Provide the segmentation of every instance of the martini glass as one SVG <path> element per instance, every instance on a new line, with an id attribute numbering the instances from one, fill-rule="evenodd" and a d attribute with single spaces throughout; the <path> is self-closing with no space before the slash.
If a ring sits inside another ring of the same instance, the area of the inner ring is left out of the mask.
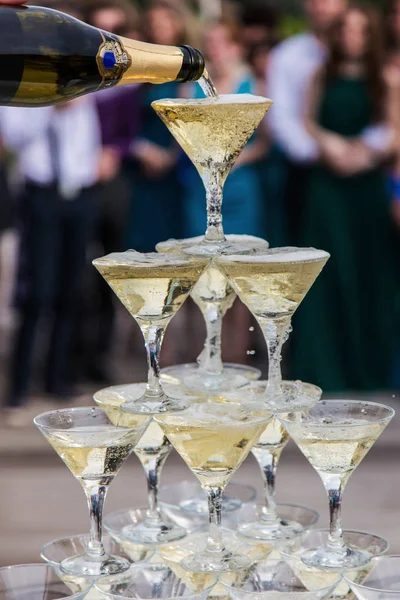
<path id="1" fill-rule="evenodd" d="M 198 100 L 174 99 L 160 100 L 152 103 L 153 108 L 191 160 L 199 173 L 206 190 L 207 212 L 207 230 L 202 244 L 208 253 L 207 247 L 213 246 L 229 248 L 230 243 L 225 238 L 222 223 L 222 212 L 223 186 L 238 157 L 271 106 L 272 101 L 266 98 L 254 96 L 250 94 L 236 94 Z"/>
<path id="2" fill-rule="evenodd" d="M 225 547 L 221 530 L 222 494 L 229 480 L 245 459 L 271 418 L 270 414 L 251 405 L 240 406 L 229 403 L 210 402 L 194 402 L 185 410 L 179 413 L 156 415 L 155 418 L 174 447 L 198 479 L 207 496 L 208 502 L 210 528 L 206 551 L 183 559 L 182 566 L 186 569 L 197 572 L 231 571 L 249 566 L 249 558 L 232 552 Z"/>
<path id="3" fill-rule="evenodd" d="M 128 574 L 117 578 L 109 578 L 96 582 L 95 588 L 105 600 L 120 600 L 136 598 L 146 600 L 183 598 L 181 600 L 203 600 L 208 597 L 216 581 L 215 576 L 209 574 L 193 579 L 181 578 L 175 574 L 173 570 L 159 559 L 157 563 L 152 561 L 148 565 L 133 566 Z"/>
<path id="4" fill-rule="evenodd" d="M 134 413 L 140 412 L 150 414 L 163 411 L 180 410 L 183 405 L 165 395 L 159 380 L 160 369 L 159 362 L 161 347 L 166 328 L 173 317 L 191 292 L 209 262 L 208 258 L 202 257 L 193 260 L 172 255 L 162 255 L 155 253 L 142 254 L 132 250 L 122 253 L 115 253 L 96 260 L 93 263 L 138 324 L 144 337 L 147 352 L 148 370 L 148 382 L 144 394 L 138 399 L 132 399 L 123 404 L 122 410 Z"/>
<path id="5" fill-rule="evenodd" d="M 320 402 L 306 413 L 293 413 L 278 416 L 285 428 L 322 479 L 329 499 L 330 517 L 330 533 L 326 545 L 305 552 L 302 556 L 303 562 L 310 567 L 347 570 L 363 566 L 370 561 L 372 555 L 361 549 L 347 546 L 344 538 L 341 523 L 341 507 L 343 491 L 351 474 L 360 463 L 394 416 L 394 411 L 386 406 L 370 402 L 333 400 Z"/>
<path id="6" fill-rule="evenodd" d="M 231 578 L 224 575 L 220 578 L 229 598 L 233 600 L 278 600 L 282 599 L 287 600 L 322 600 L 328 598 L 341 579 L 341 575 L 336 573 L 334 577 L 326 578 L 325 582 L 318 582 L 306 584 L 298 578 L 289 565 L 284 560 L 272 560 L 268 559 L 260 562 L 243 577 L 239 576 L 232 583 Z"/>
<path id="7" fill-rule="evenodd" d="M 324 570 L 308 567 L 302 562 L 301 556 L 305 551 L 327 542 L 329 534 L 329 529 L 320 529 L 306 532 L 301 536 L 292 541 L 283 545 L 279 549 L 284 560 L 286 560 L 293 570 L 298 578 L 306 585 L 310 585 L 317 586 L 319 581 L 323 585 L 327 580 L 335 576 L 335 574 L 342 571 Z M 367 551 L 373 557 L 380 556 L 387 552 L 389 545 L 387 541 L 377 535 L 360 531 L 348 530 L 344 530 L 343 534 L 346 544 L 351 547 L 353 546 Z M 345 575 L 357 584 L 362 584 L 366 579 L 373 568 L 374 561 L 372 559 L 368 564 L 353 570 L 344 572 Z M 335 600 L 339 600 L 353 597 L 351 590 L 345 580 L 343 579 L 335 589 L 332 596 Z"/>
<path id="8" fill-rule="evenodd" d="M 311 248 L 286 248 L 268 249 L 265 253 L 252 256 L 231 255 L 215 257 L 214 262 L 227 277 L 239 297 L 256 318 L 263 332 L 268 350 L 268 382 L 266 390 L 266 400 L 274 401 L 277 408 L 285 405 L 285 389 L 282 385 L 281 362 L 282 347 L 290 333 L 292 316 L 317 278 L 329 257 L 329 253 Z"/>
<path id="9" fill-rule="evenodd" d="M 0 568 L 0 600 L 9 600 L 84 600 L 88 594 L 88 590 L 82 591 L 74 594 L 71 590 L 54 572 L 50 566 L 43 564 L 33 564 L 17 565 Z"/>
<path id="10" fill-rule="evenodd" d="M 130 568 L 130 563 L 125 559 L 107 554 L 102 539 L 102 520 L 103 508 L 108 488 L 124 462 L 133 450 L 148 424 L 149 419 L 141 415 L 136 416 L 136 426 L 122 427 L 112 423 L 104 411 L 98 408 L 92 407 L 52 411 L 39 415 L 34 419 L 34 423 L 83 487 L 88 502 L 90 517 L 90 537 L 86 551 L 82 554 L 65 559 L 61 563 L 62 570 L 68 574 L 80 576 L 97 576 L 117 574 Z"/>
<path id="11" fill-rule="evenodd" d="M 276 413 L 289 411 L 294 412 L 307 410 L 316 404 L 322 396 L 322 391 L 319 387 L 299 381 L 283 381 L 282 385 L 285 392 L 285 408 L 277 409 L 274 402 L 266 403 L 265 407 L 275 412 L 274 416 L 251 451 L 258 463 L 263 477 L 265 503 L 257 521 L 242 524 L 238 530 L 239 536 L 259 540 L 272 540 L 289 539 L 298 535 L 303 532 L 303 526 L 299 523 L 282 519 L 278 516 L 276 498 L 276 476 L 278 464 L 283 450 L 291 438 L 277 417 Z M 246 393 L 254 394 L 254 399 L 262 402 L 268 382 L 260 381 L 252 384 L 246 388 Z M 233 400 L 233 394 L 227 394 L 228 399 Z M 241 394 L 238 392 L 238 400 Z"/>
<path id="12" fill-rule="evenodd" d="M 357 600 L 400 600 L 400 556 L 383 556 L 372 559 L 371 563 L 371 568 L 366 578 L 361 582 L 359 581 L 356 573 L 345 573 L 344 578 Z"/>
<path id="13" fill-rule="evenodd" d="M 152 419 L 136 446 L 134 452 L 140 460 L 146 476 L 148 496 L 148 507 L 145 520 L 138 525 L 125 527 L 123 533 L 126 538 L 135 543 L 144 544 L 151 544 L 166 543 L 182 538 L 187 534 L 185 529 L 164 519 L 159 506 L 158 498 L 159 480 L 163 466 L 172 449 L 170 442 L 156 422 Z M 129 399 L 141 396 L 142 384 L 130 384 L 118 386 L 113 386 L 99 391 L 94 394 L 94 400 L 108 415 L 112 422 L 121 422 L 128 425 L 131 415 L 122 411 L 121 406 Z"/>
<path id="14" fill-rule="evenodd" d="M 77 535 L 59 539 L 47 543 L 41 548 L 40 553 L 41 558 L 51 567 L 56 575 L 75 593 L 86 590 L 93 584 L 93 577 L 80 577 L 69 575 L 63 572 L 60 565 L 63 560 L 77 554 L 85 552 L 89 539 L 89 535 Z M 105 536 L 103 540 L 106 550 L 109 554 L 117 553 L 122 555 L 131 562 L 136 562 L 148 559 L 155 552 L 150 548 L 142 548 L 141 556 L 139 553 L 134 557 L 129 555 L 115 542 L 110 537 Z M 87 596 L 88 600 L 94 597 L 91 589 L 91 594 Z"/>
<path id="15" fill-rule="evenodd" d="M 204 392 L 221 392 L 244 386 L 251 380 L 257 379 L 262 375 L 259 370 L 243 365 L 222 363 L 221 348 L 222 326 L 223 319 L 226 313 L 232 306 L 236 298 L 236 294 L 226 277 L 211 263 L 196 284 L 191 294 L 192 298 L 199 308 L 203 316 L 206 327 L 206 339 L 204 348 L 197 360 L 197 364 L 190 364 L 176 365 L 163 370 L 162 374 L 171 382 L 176 381 L 179 385 L 183 385 L 187 391 Z M 191 247 L 204 255 L 205 251 L 200 242 L 201 238 L 190 238 L 181 240 L 171 240 L 159 243 L 156 247 L 157 251 L 163 253 L 174 253 L 192 256 Z M 235 253 L 244 254 L 249 254 L 268 249 L 269 245 L 267 241 L 253 236 L 237 235 L 228 235 L 227 239 L 230 244 L 235 247 Z M 215 248 L 210 254 L 211 259 L 215 252 Z"/>

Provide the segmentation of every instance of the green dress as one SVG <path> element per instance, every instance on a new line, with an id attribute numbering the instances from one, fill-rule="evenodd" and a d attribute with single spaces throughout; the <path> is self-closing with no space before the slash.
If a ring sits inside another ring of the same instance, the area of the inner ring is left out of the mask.
<path id="1" fill-rule="evenodd" d="M 396 305 L 398 286 L 398 250 L 396 233 L 389 214 L 389 199 L 386 188 L 385 170 L 381 168 L 348 178 L 338 176 L 320 164 L 312 169 L 302 234 L 302 245 L 316 247 L 328 251 L 332 256 L 294 318 L 292 377 L 320 385 L 327 392 L 354 390 L 376 391 L 389 388 L 398 333 Z M 327 87 L 320 109 L 319 122 L 323 128 L 347 137 L 356 137 L 373 122 L 373 108 L 365 81 L 338 78 Z"/>

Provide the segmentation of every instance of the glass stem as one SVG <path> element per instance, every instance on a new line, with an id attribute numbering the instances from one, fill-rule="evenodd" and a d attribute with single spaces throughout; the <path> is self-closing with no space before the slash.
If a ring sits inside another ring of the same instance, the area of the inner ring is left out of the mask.
<path id="1" fill-rule="evenodd" d="M 330 521 L 330 531 L 327 544 L 327 548 L 336 552 L 345 551 L 346 547 L 343 537 L 341 518 L 341 512 L 342 496 L 346 482 L 345 478 L 338 475 L 324 474 L 320 474 L 322 479 L 329 499 Z"/>
<path id="2" fill-rule="evenodd" d="M 280 394 L 282 380 L 281 366 L 282 352 L 282 348 L 288 337 L 290 330 L 291 316 L 280 317 L 280 318 L 260 320 L 260 324 L 267 344 L 269 365 L 268 374 L 267 395 Z"/>
<path id="3" fill-rule="evenodd" d="M 159 397 L 163 395 L 163 391 L 160 384 L 160 367 L 159 363 L 161 347 L 165 331 L 165 328 L 158 325 L 142 325 L 141 327 L 144 338 L 147 355 L 148 373 L 148 379 L 146 389 L 146 396 Z"/>
<path id="4" fill-rule="evenodd" d="M 224 546 L 222 538 L 221 525 L 222 498 L 223 490 L 221 487 L 211 487 L 206 489 L 208 502 L 209 520 L 209 533 L 207 543 L 207 551 L 215 553 L 220 553 L 224 551 Z"/>
<path id="5" fill-rule="evenodd" d="M 161 472 L 169 452 L 164 452 L 164 453 L 148 458 L 144 461 L 140 459 L 146 475 L 148 495 L 148 509 L 146 513 L 146 520 L 152 523 L 159 523 L 162 521 L 161 514 L 158 504 L 158 498 L 159 480 Z"/>
<path id="6" fill-rule="evenodd" d="M 262 473 L 264 484 L 264 488 L 265 504 L 262 510 L 261 517 L 262 521 L 271 526 L 275 526 L 279 525 L 279 519 L 276 508 L 276 496 L 275 487 L 277 466 L 281 455 L 282 450 L 271 449 L 270 451 L 264 449 L 259 451 L 260 454 L 254 454 L 260 467 Z"/>
<path id="7" fill-rule="evenodd" d="M 202 371 L 215 375 L 221 374 L 223 370 L 222 356 L 221 351 L 222 325 L 223 317 L 218 305 L 209 307 L 204 316 L 206 325 L 206 330 L 207 334 L 204 351 L 199 357 L 198 361 Z"/>
<path id="8" fill-rule="evenodd" d="M 218 172 L 210 172 L 209 174 L 205 175 L 203 180 L 206 191 L 207 209 L 207 228 L 204 240 L 210 242 L 221 242 L 225 241 L 225 236 L 223 231 L 222 220 L 223 181 L 222 183 L 220 174 Z"/>
<path id="9" fill-rule="evenodd" d="M 89 508 L 90 522 L 90 536 L 86 551 L 86 555 L 90 558 L 96 560 L 100 557 L 104 557 L 106 554 L 102 540 L 102 521 L 104 504 L 108 487 L 100 482 L 85 481 L 85 485 L 84 490 L 86 495 Z"/>

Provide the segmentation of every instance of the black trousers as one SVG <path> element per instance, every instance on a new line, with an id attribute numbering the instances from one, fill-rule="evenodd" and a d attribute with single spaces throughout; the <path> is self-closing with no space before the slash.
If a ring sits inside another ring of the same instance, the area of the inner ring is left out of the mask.
<path id="1" fill-rule="evenodd" d="M 114 293 L 90 263 L 86 266 L 85 281 L 85 296 L 79 318 L 80 324 L 75 343 L 75 371 L 78 377 L 85 379 L 97 370 L 107 372 L 114 331 L 116 298 Z M 119 252 L 125 250 L 123 240 L 131 191 L 128 179 L 121 173 L 113 180 L 99 187 L 99 210 L 93 235 L 93 258 L 114 252 Z"/>
<path id="2" fill-rule="evenodd" d="M 50 393 L 57 393 L 69 383 L 69 371 L 71 359 L 71 347 L 81 295 L 82 277 L 84 272 L 86 250 L 91 237 L 97 210 L 97 187 L 84 189 L 74 200 L 63 200 L 54 187 L 43 187 L 29 184 L 20 205 L 19 218 L 21 229 L 20 265 L 17 287 L 16 300 L 20 313 L 20 324 L 16 333 L 15 344 L 12 356 L 10 390 L 7 405 L 18 406 L 22 404 L 27 393 L 30 380 L 33 355 L 39 324 L 44 316 L 50 320 L 50 337 L 45 376 L 46 388 Z"/>

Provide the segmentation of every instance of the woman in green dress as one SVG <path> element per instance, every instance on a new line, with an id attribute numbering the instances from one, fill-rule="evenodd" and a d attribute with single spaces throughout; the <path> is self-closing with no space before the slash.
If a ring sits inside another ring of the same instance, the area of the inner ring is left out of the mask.
<path id="1" fill-rule="evenodd" d="M 399 273 L 399 252 L 395 229 L 390 216 L 390 195 L 387 188 L 384 160 L 394 150 L 397 116 L 400 106 L 398 76 L 384 69 L 378 17 L 373 10 L 356 6 L 349 9 L 333 30 L 329 58 L 326 66 L 316 77 L 310 93 L 308 128 L 320 145 L 320 162 L 312 170 L 301 239 L 303 246 L 317 247 L 331 252 L 331 258 L 295 317 L 293 340 L 294 345 L 293 376 L 319 384 L 327 392 L 350 390 L 381 390 L 389 388 L 398 333 L 396 307 Z M 381 123 L 386 152 L 372 150 L 357 139 L 363 130 Z"/>

